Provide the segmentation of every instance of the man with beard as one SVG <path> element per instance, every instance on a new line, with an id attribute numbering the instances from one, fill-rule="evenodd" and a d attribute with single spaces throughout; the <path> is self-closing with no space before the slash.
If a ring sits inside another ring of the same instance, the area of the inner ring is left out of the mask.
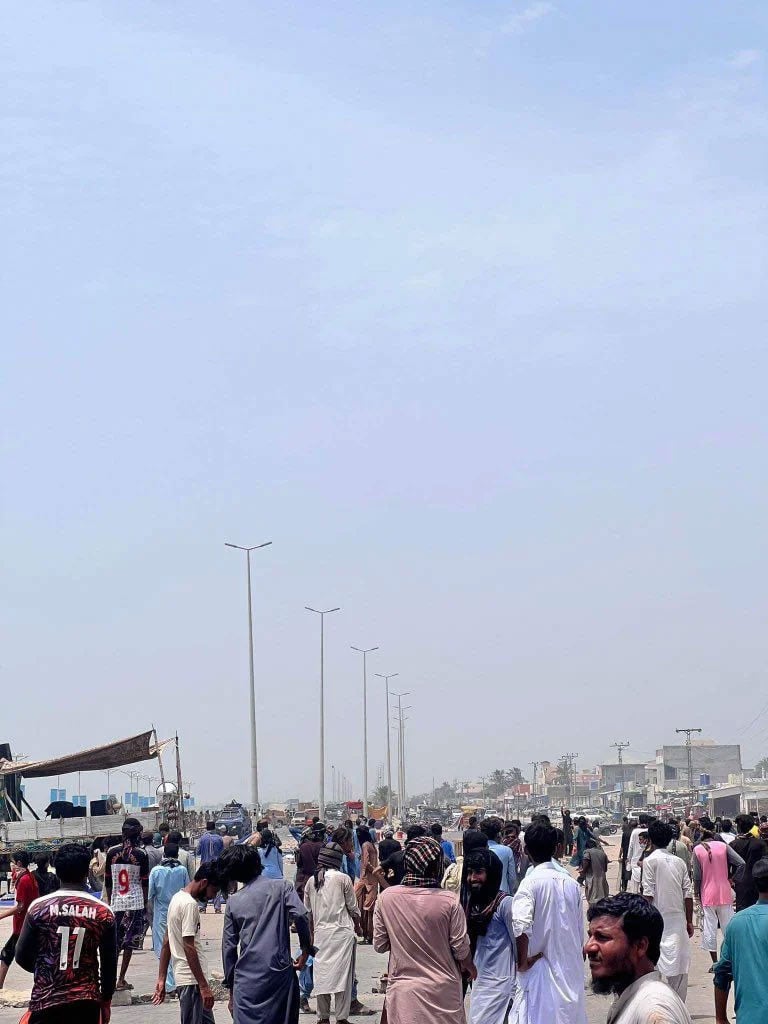
<path id="1" fill-rule="evenodd" d="M 517 986 L 510 1021 L 518 1024 L 586 1024 L 583 957 L 582 948 L 584 935 L 580 888 L 574 879 L 552 863 L 557 844 L 557 832 L 552 826 L 540 821 L 526 829 L 524 840 L 527 852 L 535 867 L 522 881 L 513 900 L 512 916 L 517 958 Z"/>
<path id="2" fill-rule="evenodd" d="M 504 1024 L 515 988 L 515 942 L 512 918 L 512 897 L 501 892 L 502 865 L 496 854 L 487 849 L 473 851 L 465 860 L 469 893 L 469 899 L 466 909 L 468 931 L 472 955 L 478 976 L 473 983 L 469 1019 L 472 1024 Z"/>
<path id="3" fill-rule="evenodd" d="M 614 993 L 616 998 L 609 1011 L 606 1024 L 692 1024 L 689 1012 L 677 993 L 665 983 L 655 968 L 659 958 L 664 923 L 660 912 L 640 895 L 622 893 L 599 902 L 588 909 L 589 935 L 584 948 L 592 975 L 592 990 L 598 994 Z"/>

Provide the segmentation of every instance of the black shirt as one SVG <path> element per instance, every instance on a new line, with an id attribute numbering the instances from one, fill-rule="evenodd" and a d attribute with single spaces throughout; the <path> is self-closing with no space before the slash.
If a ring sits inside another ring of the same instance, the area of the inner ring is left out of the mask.
<path id="1" fill-rule="evenodd" d="M 378 846 L 378 851 L 380 863 L 382 862 L 401 849 L 401 846 L 399 842 L 393 838 L 386 838 L 381 840 Z"/>
<path id="2" fill-rule="evenodd" d="M 386 878 L 389 885 L 400 885 L 405 874 L 404 858 L 405 850 L 399 849 L 384 860 L 380 861 L 380 866 L 383 870 Z"/>
<path id="3" fill-rule="evenodd" d="M 31 873 L 37 882 L 40 897 L 46 896 L 60 888 L 60 882 L 57 875 L 47 870 L 43 871 L 37 869 Z"/>
<path id="4" fill-rule="evenodd" d="M 734 882 L 736 908 L 737 912 L 757 903 L 758 897 L 758 891 L 752 876 L 753 866 L 760 860 L 768 856 L 768 845 L 762 840 L 750 835 L 738 837 L 731 843 L 731 847 L 745 862 L 745 868 L 741 880 Z"/>
<path id="5" fill-rule="evenodd" d="M 488 846 L 488 840 L 485 834 L 478 829 L 473 828 L 469 828 L 464 831 L 462 836 L 463 844 L 463 852 L 465 857 L 472 850 L 484 848 Z"/>

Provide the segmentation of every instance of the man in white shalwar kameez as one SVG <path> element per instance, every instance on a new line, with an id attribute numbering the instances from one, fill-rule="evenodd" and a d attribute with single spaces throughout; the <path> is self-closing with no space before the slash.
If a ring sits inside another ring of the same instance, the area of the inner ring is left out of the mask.
<path id="1" fill-rule="evenodd" d="M 673 829 L 662 821 L 654 821 L 648 827 L 649 850 L 643 862 L 643 896 L 658 909 L 665 921 L 657 969 L 663 978 L 678 994 L 682 1000 L 686 1000 L 691 956 L 690 940 L 693 935 L 693 885 L 683 860 L 676 856 L 667 849 L 673 837 Z"/>
<path id="2" fill-rule="evenodd" d="M 317 998 L 318 1021 L 328 1021 L 331 1013 L 331 996 L 335 997 L 334 1013 L 337 1021 L 346 1021 L 350 1015 L 355 962 L 356 933 L 361 934 L 360 914 L 351 879 L 341 868 L 344 852 L 338 844 L 332 844 L 319 850 L 317 872 L 306 882 L 304 898 L 305 907 L 310 913 L 315 947 L 313 973 L 315 994 Z"/>
<path id="3" fill-rule="evenodd" d="M 692 1024 L 690 1015 L 684 1003 L 673 989 L 663 981 L 655 966 L 659 958 L 664 925 L 660 912 L 641 895 L 628 893 L 621 893 L 592 905 L 588 910 L 589 934 L 585 947 L 592 976 L 592 990 L 598 994 L 614 993 L 616 997 L 609 1010 L 606 1024 Z"/>
<path id="4" fill-rule="evenodd" d="M 511 1024 L 586 1024 L 583 949 L 584 930 L 580 887 L 574 879 L 554 869 L 550 862 L 557 846 L 557 832 L 551 825 L 536 823 L 525 831 L 525 849 L 534 864 L 534 870 L 523 879 L 513 899 L 512 920 L 516 941 L 517 967 L 517 985 L 510 1017 Z"/>

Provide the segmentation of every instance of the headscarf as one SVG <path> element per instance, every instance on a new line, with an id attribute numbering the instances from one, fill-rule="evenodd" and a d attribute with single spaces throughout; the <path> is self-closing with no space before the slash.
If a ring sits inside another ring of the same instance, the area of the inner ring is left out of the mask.
<path id="1" fill-rule="evenodd" d="M 321 822 L 317 822 L 312 825 L 309 831 L 309 837 L 314 841 L 322 841 L 325 839 L 326 831 L 325 823 Z"/>
<path id="2" fill-rule="evenodd" d="M 443 854 L 441 845 L 433 837 L 421 836 L 412 840 L 406 845 L 404 853 L 404 862 L 405 873 L 401 884 L 405 886 L 431 888 L 439 888 L 442 880 Z"/>
<path id="3" fill-rule="evenodd" d="M 478 937 L 486 934 L 490 921 L 503 899 L 505 894 L 500 891 L 503 870 L 503 866 L 500 859 L 494 852 L 487 849 L 474 850 L 465 860 L 464 867 L 466 871 L 484 870 L 487 876 L 485 884 L 477 891 L 470 886 L 468 900 L 465 910 L 467 918 L 467 927 L 473 956 L 476 949 Z"/>
<path id="4" fill-rule="evenodd" d="M 331 843 L 320 850 L 318 857 L 318 865 L 314 874 L 315 886 L 316 890 L 322 888 L 326 871 L 328 869 L 340 870 L 344 854 L 341 846 L 336 843 Z"/>
<path id="5" fill-rule="evenodd" d="M 394 834 L 394 828 L 388 827 L 382 830 L 382 838 L 393 838 Z"/>

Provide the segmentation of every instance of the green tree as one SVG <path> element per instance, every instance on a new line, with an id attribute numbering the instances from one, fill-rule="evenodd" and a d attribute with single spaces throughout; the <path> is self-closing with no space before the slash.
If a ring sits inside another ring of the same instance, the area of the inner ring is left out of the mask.
<path id="1" fill-rule="evenodd" d="M 508 770 L 497 769 L 492 772 L 486 784 L 486 792 L 491 798 L 496 798 L 502 795 L 508 787 L 509 774 Z"/>
<path id="2" fill-rule="evenodd" d="M 518 785 L 526 782 L 524 775 L 519 767 L 513 767 L 509 773 L 510 778 L 509 785 Z"/>
<path id="3" fill-rule="evenodd" d="M 521 771 L 517 766 L 511 769 L 497 769 L 492 772 L 486 784 L 486 792 L 490 797 L 495 798 L 502 796 L 504 792 L 512 786 L 517 785 L 525 781 L 524 777 Z"/>
<path id="4" fill-rule="evenodd" d="M 369 804 L 374 807 L 378 808 L 387 805 L 389 800 L 389 790 L 386 785 L 382 785 L 375 790 L 369 799 Z"/>
<path id="5" fill-rule="evenodd" d="M 768 776 L 768 756 L 764 756 L 756 765 L 756 773 L 759 775 L 764 775 Z"/>
<path id="6" fill-rule="evenodd" d="M 570 764 L 567 758 L 561 758 L 557 765 L 555 782 L 560 785 L 569 785 L 571 780 L 570 775 Z"/>

